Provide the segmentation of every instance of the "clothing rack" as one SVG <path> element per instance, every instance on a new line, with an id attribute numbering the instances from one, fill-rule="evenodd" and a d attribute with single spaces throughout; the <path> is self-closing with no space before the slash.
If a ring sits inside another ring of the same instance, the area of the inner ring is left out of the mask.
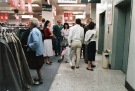
<path id="1" fill-rule="evenodd" d="M 11 28 L 13 27 L 1 27 L 0 25 L 0 76 L 1 74 L 0 79 L 0 91 L 31 91 L 31 85 L 33 85 L 33 80 L 30 73 L 27 61 L 22 48 L 20 41 L 16 35 L 14 29 Z"/>

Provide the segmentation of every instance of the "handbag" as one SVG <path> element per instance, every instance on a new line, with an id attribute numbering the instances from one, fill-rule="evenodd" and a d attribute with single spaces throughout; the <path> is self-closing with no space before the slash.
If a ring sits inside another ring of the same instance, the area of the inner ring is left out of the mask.
<path id="1" fill-rule="evenodd" d="M 67 46 L 68 44 L 68 40 L 64 38 L 63 39 L 61 45 L 63 46 Z"/>
<path id="2" fill-rule="evenodd" d="M 93 33 L 87 42 L 86 40 L 86 45 L 88 45 L 90 43 L 92 38 L 93 38 L 94 34 Z"/>

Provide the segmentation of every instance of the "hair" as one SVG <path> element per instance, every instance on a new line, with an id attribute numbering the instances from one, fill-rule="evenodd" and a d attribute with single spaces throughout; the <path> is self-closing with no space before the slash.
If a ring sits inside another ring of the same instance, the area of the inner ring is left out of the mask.
<path id="1" fill-rule="evenodd" d="M 94 22 L 90 22 L 88 26 L 88 29 L 93 30 L 95 26 L 95 23 Z"/>
<path id="2" fill-rule="evenodd" d="M 50 24 L 50 22 L 51 21 L 47 20 L 44 25 L 44 28 L 47 28 L 49 22 Z"/>
<path id="3" fill-rule="evenodd" d="M 59 20 L 61 19 L 57 20 L 57 23 L 62 20 Z"/>
<path id="4" fill-rule="evenodd" d="M 37 18 L 31 18 L 30 21 L 34 26 L 34 27 L 38 27 L 39 22 Z"/>
<path id="5" fill-rule="evenodd" d="M 76 24 L 79 24 L 81 27 L 82 23 L 81 25 L 81 19 L 76 19 Z"/>
<path id="6" fill-rule="evenodd" d="M 89 20 L 94 20 L 92 18 L 88 18 L 86 22 L 88 23 L 92 22 Z"/>
<path id="7" fill-rule="evenodd" d="M 67 25 L 67 29 L 69 29 L 69 24 L 68 23 L 64 23 L 64 29 L 66 29 L 65 25 Z"/>
<path id="8" fill-rule="evenodd" d="M 45 22 L 45 18 L 42 18 L 42 22 L 44 23 Z"/>

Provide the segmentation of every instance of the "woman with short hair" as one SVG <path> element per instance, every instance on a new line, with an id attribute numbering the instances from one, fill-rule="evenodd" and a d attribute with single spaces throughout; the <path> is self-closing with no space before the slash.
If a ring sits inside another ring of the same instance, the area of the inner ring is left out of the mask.
<path id="1" fill-rule="evenodd" d="M 29 22 L 30 34 L 29 33 L 27 45 L 24 45 L 28 47 L 29 56 L 28 61 L 29 66 L 31 69 L 35 69 L 37 70 L 38 78 L 39 79 L 36 79 L 34 84 L 37 85 L 42 84 L 43 82 L 42 78 L 42 74 L 41 69 L 44 63 L 43 56 L 43 48 L 42 35 L 40 31 L 37 27 L 38 27 L 38 23 L 39 23 L 37 18 L 31 18 Z"/>
<path id="2" fill-rule="evenodd" d="M 91 41 L 88 43 L 87 48 L 88 59 L 88 63 L 87 70 L 93 71 L 93 69 L 92 68 L 96 66 L 92 64 L 92 61 L 95 61 L 96 49 L 96 31 L 94 30 L 95 24 L 96 23 L 90 22 L 90 24 L 88 26 L 88 30 L 85 35 L 85 42 L 88 42 L 91 37 Z M 95 36 L 92 36 L 93 35 Z"/>

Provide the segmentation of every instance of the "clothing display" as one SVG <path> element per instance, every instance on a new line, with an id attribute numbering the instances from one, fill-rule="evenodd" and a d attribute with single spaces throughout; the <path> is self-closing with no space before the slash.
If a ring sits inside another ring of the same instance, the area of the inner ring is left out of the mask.
<path id="1" fill-rule="evenodd" d="M 27 61 L 22 48 L 20 41 L 16 35 L 15 33 L 8 29 L 9 30 L 1 30 L 0 28 L 0 55 L 3 55 L 1 56 L 0 57 L 0 76 L 1 74 L 0 79 L 0 91 L 31 91 L 31 85 L 33 85 L 33 80 L 30 73 Z"/>

